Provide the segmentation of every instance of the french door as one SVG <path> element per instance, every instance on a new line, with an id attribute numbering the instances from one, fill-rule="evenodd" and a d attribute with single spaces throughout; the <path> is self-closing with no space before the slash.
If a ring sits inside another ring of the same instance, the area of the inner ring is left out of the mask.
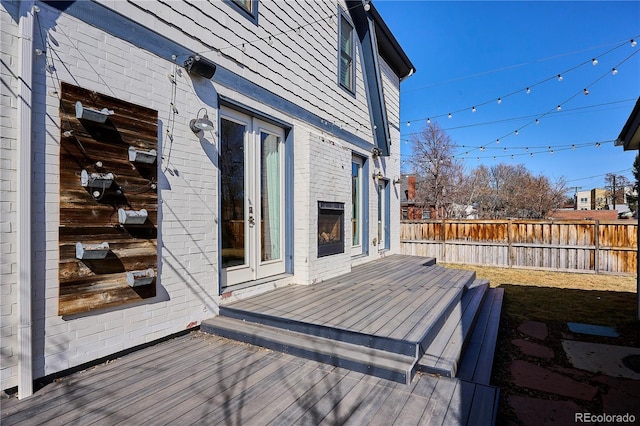
<path id="1" fill-rule="evenodd" d="M 219 164 L 221 180 L 221 253 L 222 287 L 259 279 L 285 272 L 285 227 L 284 196 L 285 192 L 284 171 L 284 130 L 278 127 L 255 118 L 223 107 L 220 112 Z"/>

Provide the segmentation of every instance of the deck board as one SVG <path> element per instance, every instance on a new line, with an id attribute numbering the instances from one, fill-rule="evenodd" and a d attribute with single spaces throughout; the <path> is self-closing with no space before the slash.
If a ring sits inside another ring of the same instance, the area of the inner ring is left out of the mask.
<path id="1" fill-rule="evenodd" d="M 76 424 L 173 424 L 188 425 L 221 423 L 250 425 L 277 424 L 360 424 L 387 425 L 397 421 L 403 424 L 429 424 L 432 415 L 448 424 L 456 412 L 469 413 L 469 423 L 482 424 L 492 423 L 494 388 L 473 384 L 459 385 L 457 379 L 439 378 L 428 375 L 417 375 L 411 385 L 403 385 L 343 369 L 278 353 L 199 332 L 177 338 L 168 345 L 160 344 L 143 349 L 113 362 L 71 375 L 36 392 L 35 396 L 20 401 L 2 400 L 1 423 L 31 425 Z M 51 405 L 65 407 L 60 416 L 52 416 Z M 99 380 L 131 375 L 125 386 L 118 380 Z M 454 392 L 460 386 L 468 387 L 468 392 Z M 66 393 L 55 393 L 62 382 Z M 56 398 L 43 398 L 38 396 L 56 394 Z M 173 355 L 167 354 L 168 347 Z"/>

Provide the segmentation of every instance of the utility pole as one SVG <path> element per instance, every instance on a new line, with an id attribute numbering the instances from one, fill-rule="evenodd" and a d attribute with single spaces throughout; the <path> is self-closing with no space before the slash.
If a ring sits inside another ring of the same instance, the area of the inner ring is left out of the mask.
<path id="1" fill-rule="evenodd" d="M 613 203 L 612 201 L 613 206 L 613 210 L 616 210 L 616 176 L 614 173 L 612 182 L 613 190 Z"/>

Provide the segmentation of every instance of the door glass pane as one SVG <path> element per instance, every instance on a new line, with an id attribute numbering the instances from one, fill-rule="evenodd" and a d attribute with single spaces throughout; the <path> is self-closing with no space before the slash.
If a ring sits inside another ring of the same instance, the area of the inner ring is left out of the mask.
<path id="1" fill-rule="evenodd" d="M 260 137 L 261 141 L 261 260 L 264 261 L 276 260 L 281 258 L 281 231 L 280 227 L 281 221 L 281 196 L 280 192 L 281 184 L 281 171 L 279 150 L 280 138 L 274 135 L 268 134 L 263 132 Z"/>
<path id="2" fill-rule="evenodd" d="M 352 225 L 352 245 L 356 246 L 360 245 L 360 228 L 361 206 L 360 200 L 361 196 L 360 190 L 361 172 L 361 165 L 356 162 L 352 162 L 352 219 L 351 217 Z"/>
<path id="3" fill-rule="evenodd" d="M 246 264 L 245 213 L 245 162 L 244 145 L 246 126 L 222 118 L 220 130 L 220 159 L 219 164 L 221 175 L 221 215 L 222 249 L 222 268 Z"/>
<path id="4" fill-rule="evenodd" d="M 383 248 L 384 238 L 384 208 L 385 204 L 384 195 L 384 189 L 385 189 L 384 185 L 381 181 L 378 185 L 378 210 L 377 214 L 378 230 L 378 243 L 380 248 Z"/>

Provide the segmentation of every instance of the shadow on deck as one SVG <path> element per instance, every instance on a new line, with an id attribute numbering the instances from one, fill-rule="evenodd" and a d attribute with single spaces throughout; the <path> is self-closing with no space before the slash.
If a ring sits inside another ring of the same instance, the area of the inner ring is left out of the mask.
<path id="1" fill-rule="evenodd" d="M 219 316 L 203 322 L 201 327 L 203 331 L 354 371 L 409 385 L 418 371 L 458 379 L 471 388 L 489 386 L 502 300 L 502 289 L 489 289 L 489 283 L 476 279 L 474 272 L 444 268 L 436 264 L 435 259 L 411 256 L 393 255 L 373 262 L 355 267 L 350 273 L 309 286 L 292 285 L 221 306 Z M 495 400 L 482 403 L 495 422 L 495 412 L 491 412 L 498 393 L 495 389 Z M 474 404 L 469 402 L 466 411 Z"/>

